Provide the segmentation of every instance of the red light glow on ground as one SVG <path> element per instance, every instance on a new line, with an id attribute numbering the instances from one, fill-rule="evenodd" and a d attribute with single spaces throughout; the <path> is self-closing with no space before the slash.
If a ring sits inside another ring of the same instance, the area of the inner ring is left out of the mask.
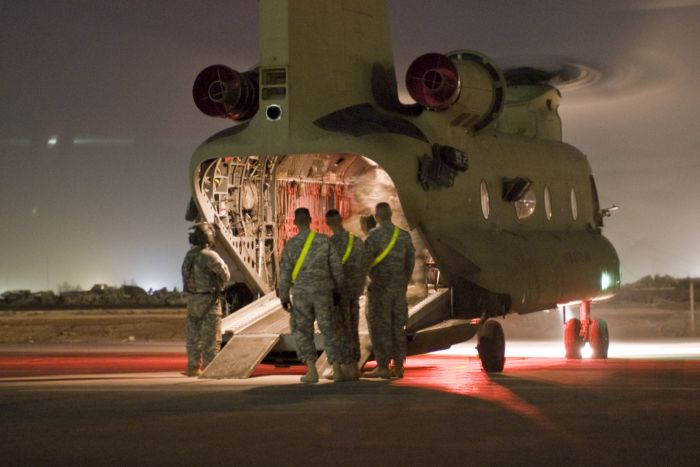
<path id="1" fill-rule="evenodd" d="M 94 374 L 133 373 L 171 371 L 183 371 L 186 367 L 186 357 L 180 354 L 151 354 L 143 355 L 110 353 L 106 354 L 89 354 L 31 355 L 0 355 L 0 377 Z"/>
<path id="2" fill-rule="evenodd" d="M 522 399 L 512 391 L 498 383 L 498 375 L 491 376 L 483 372 L 478 359 L 453 356 L 424 355 L 417 357 L 410 357 L 406 363 L 404 379 L 392 380 L 392 385 L 436 390 L 484 400 L 497 405 L 513 413 L 530 420 L 540 427 L 565 438 L 570 442 L 576 442 L 575 438 L 571 436 L 562 428 L 556 425 L 535 406 Z M 522 370 L 541 368 L 554 365 L 562 365 L 560 360 L 549 360 L 533 359 L 531 360 L 517 360 L 507 365 L 507 372 L 512 373 Z"/>

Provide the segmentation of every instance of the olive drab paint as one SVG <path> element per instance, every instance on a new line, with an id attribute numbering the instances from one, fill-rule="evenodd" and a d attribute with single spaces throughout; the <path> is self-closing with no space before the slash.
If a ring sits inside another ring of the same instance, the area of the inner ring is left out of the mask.
<path id="1" fill-rule="evenodd" d="M 322 202 L 311 215 L 331 207 L 332 194 L 353 188 L 351 174 L 360 175 L 358 164 L 367 168 L 380 167 L 388 176 L 397 196 L 391 208 L 400 208 L 407 228 L 417 232 L 440 271 L 443 281 L 453 289 L 453 318 L 470 318 L 553 309 L 558 304 L 599 299 L 613 294 L 620 285 L 619 260 L 613 245 L 602 235 L 602 217 L 588 160 L 578 149 L 561 141 L 560 92 L 547 84 L 508 86 L 497 64 L 482 54 L 469 50 L 420 56 L 408 70 L 407 87 L 418 103 L 409 105 L 399 102 L 392 56 L 386 3 L 378 0 L 345 0 L 339 3 L 322 0 L 260 0 L 260 61 L 251 71 L 255 80 L 231 75 L 233 81 L 248 82 L 257 89 L 256 112 L 250 117 L 208 139 L 194 153 L 190 167 L 190 183 L 200 218 L 217 225 L 217 244 L 228 262 L 255 293 L 266 293 L 274 289 L 281 248 L 291 235 L 281 223 L 284 212 L 301 203 L 311 203 L 307 190 L 317 189 Z M 243 97 L 230 94 L 220 101 L 220 116 L 229 116 L 247 105 Z M 361 195 L 356 188 L 352 202 L 340 210 L 352 210 Z M 251 206 L 242 204 L 239 194 L 249 190 Z M 206 89 L 200 84 L 192 92 L 207 99 Z M 283 184 L 290 188 L 283 193 L 272 189 Z M 263 171 L 266 178 L 252 179 Z"/>

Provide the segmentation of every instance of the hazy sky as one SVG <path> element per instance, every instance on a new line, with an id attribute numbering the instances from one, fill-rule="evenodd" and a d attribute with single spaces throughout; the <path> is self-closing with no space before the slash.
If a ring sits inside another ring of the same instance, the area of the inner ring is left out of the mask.
<path id="1" fill-rule="evenodd" d="M 191 84 L 199 71 L 210 64 L 223 63 L 242 70 L 255 65 L 258 57 L 256 0 L 220 0 L 206 1 L 0 0 L 0 291 L 19 288 L 46 289 L 65 281 L 88 287 L 97 282 L 116 284 L 133 281 L 145 287 L 179 286 L 179 266 L 187 247 L 184 211 L 189 198 L 187 166 L 194 148 L 209 135 L 229 125 L 225 120 L 208 118 L 198 112 L 191 100 Z M 696 86 L 700 71 L 700 1 L 658 1 L 558 0 L 544 1 L 390 0 L 390 15 L 397 72 L 400 83 L 411 60 L 422 53 L 467 48 L 483 51 L 504 66 L 535 64 L 578 63 L 596 71 L 592 85 L 565 91 L 561 109 L 565 140 L 589 155 L 604 206 L 616 203 L 622 207 L 607 223 L 605 232 L 621 255 L 623 282 L 633 281 L 646 274 L 700 275 L 699 217 L 700 185 L 700 92 Z"/>

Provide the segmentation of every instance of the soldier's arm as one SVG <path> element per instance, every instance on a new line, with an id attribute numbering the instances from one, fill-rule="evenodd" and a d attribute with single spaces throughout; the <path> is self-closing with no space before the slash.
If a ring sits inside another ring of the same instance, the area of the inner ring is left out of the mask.
<path id="1" fill-rule="evenodd" d="M 335 289 L 340 290 L 342 286 L 344 278 L 342 264 L 339 256 L 336 250 L 330 243 L 330 241 L 326 241 L 326 247 L 328 250 L 328 257 L 329 267 L 332 276 L 335 283 Z"/>
<path id="2" fill-rule="evenodd" d="M 366 279 L 366 270 L 363 269 L 363 262 L 365 247 L 364 243 L 361 239 L 357 238 L 355 240 L 355 247 L 356 251 L 354 252 L 355 258 L 352 258 L 353 262 L 353 276 L 351 279 L 353 283 L 351 285 L 357 292 L 361 294 L 364 288 Z"/>
<path id="3" fill-rule="evenodd" d="M 284 247 L 280 264 L 280 273 L 278 287 L 278 291 L 279 297 L 282 302 L 289 302 L 289 290 L 291 286 L 291 278 L 294 262 L 290 256 L 290 252 L 289 243 Z"/>
<path id="4" fill-rule="evenodd" d="M 189 292 L 187 283 L 189 272 L 192 266 L 193 258 L 191 254 L 187 254 L 184 259 L 181 269 L 182 280 L 183 284 L 183 292 Z"/>
<path id="5" fill-rule="evenodd" d="M 409 234 L 406 231 L 405 235 L 406 241 L 406 250 L 404 268 L 406 280 L 406 284 L 410 282 L 415 264 L 415 249 L 413 245 Z"/>
<path id="6" fill-rule="evenodd" d="M 367 274 L 373 261 L 375 257 L 373 247 L 376 242 L 371 234 L 367 238 L 364 244 L 364 248 L 362 254 L 361 269 L 362 267 L 363 274 Z"/>
<path id="7" fill-rule="evenodd" d="M 215 282 L 220 286 L 223 286 L 230 278 L 230 272 L 227 265 L 216 252 L 211 251 L 207 258 L 209 259 L 208 264 L 208 269 L 210 273 L 215 278 Z"/>

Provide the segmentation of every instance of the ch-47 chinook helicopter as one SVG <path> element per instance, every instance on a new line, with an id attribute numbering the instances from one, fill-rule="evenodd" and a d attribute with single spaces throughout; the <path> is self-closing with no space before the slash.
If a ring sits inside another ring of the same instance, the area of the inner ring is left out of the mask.
<path id="1" fill-rule="evenodd" d="M 347 229 L 362 236 L 361 223 L 380 200 L 391 203 L 400 226 L 409 229 L 418 249 L 415 285 L 432 278 L 434 287 L 416 287 L 407 325 L 409 355 L 437 350 L 478 336 L 478 351 L 484 371 L 503 371 L 505 342 L 501 325 L 493 318 L 512 313 L 524 314 L 580 302 L 580 318 L 567 321 L 564 334 L 567 357 L 578 358 L 584 342 L 590 342 L 595 358 L 607 357 L 608 333 L 604 320 L 590 320 L 590 302 L 611 296 L 620 283 L 618 256 L 601 231 L 603 215 L 589 164 L 581 151 L 561 141 L 560 92 L 547 84 L 509 85 L 498 67 L 485 55 L 468 50 L 420 55 L 406 72 L 406 88 L 416 104 L 402 104 L 398 97 L 385 3 L 377 0 L 259 0 L 260 65 L 242 73 L 218 64 L 201 71 L 193 86 L 196 107 L 209 116 L 229 118 L 238 124 L 211 137 L 194 152 L 190 168 L 193 196 L 187 220 L 205 220 L 216 226 L 216 248 L 258 299 L 224 319 L 222 332 L 230 339 L 202 376 L 215 378 L 248 376 L 262 359 L 283 358 L 294 351 L 287 317 L 274 293 L 281 248 L 296 232 L 292 222 L 294 209 L 303 206 L 311 209 L 314 230 L 329 232 L 323 221 L 326 210 L 335 207 L 343 215 Z M 362 364 L 372 355 L 365 324 L 361 322 Z"/>

